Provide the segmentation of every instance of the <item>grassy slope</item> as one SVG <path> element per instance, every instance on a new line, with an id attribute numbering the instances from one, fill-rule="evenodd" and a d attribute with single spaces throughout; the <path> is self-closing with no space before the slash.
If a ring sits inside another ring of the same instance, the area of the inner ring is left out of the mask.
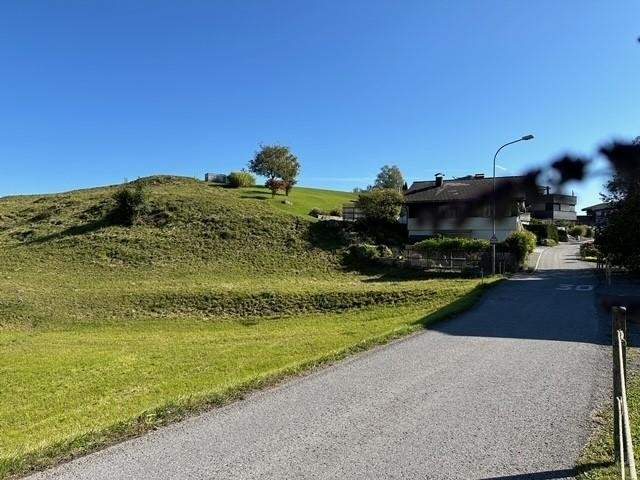
<path id="1" fill-rule="evenodd" d="M 131 228 L 106 225 L 103 219 L 111 204 L 109 187 L 49 196 L 12 197 L 0 200 L 0 347 L 2 388 L 0 398 L 0 478 L 130 435 L 200 408 L 232 399 L 240 392 L 317 363 L 337 358 L 352 350 L 420 328 L 424 322 L 469 305 L 479 293 L 476 280 L 385 281 L 342 271 L 336 252 L 319 248 L 308 235 L 311 221 L 300 216 L 309 205 L 325 208 L 338 207 L 343 195 L 330 191 L 323 206 L 316 197 L 320 192 L 295 189 L 291 200 L 300 211 L 281 212 L 288 206 L 269 199 L 246 198 L 252 190 L 226 190 L 189 179 L 163 178 L 146 180 L 151 208 L 143 223 Z M 282 304 L 296 315 L 274 316 Z"/>
<path id="2" fill-rule="evenodd" d="M 329 211 L 333 209 L 342 207 L 342 205 L 356 199 L 358 194 L 347 192 L 333 191 L 327 190 L 297 187 L 292 190 L 289 197 L 285 197 L 281 195 L 273 197 L 268 189 L 264 187 L 253 187 L 239 190 L 241 198 L 250 198 L 262 200 L 281 211 L 307 217 L 311 209 L 318 208 L 323 211 Z M 291 204 L 284 203 L 285 200 L 291 201 Z"/>

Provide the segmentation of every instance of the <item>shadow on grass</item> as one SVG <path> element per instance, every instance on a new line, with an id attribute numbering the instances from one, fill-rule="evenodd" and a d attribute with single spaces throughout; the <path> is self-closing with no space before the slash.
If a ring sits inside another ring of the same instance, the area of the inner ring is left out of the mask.
<path id="1" fill-rule="evenodd" d="M 263 201 L 268 199 L 270 197 L 265 196 L 255 195 L 240 195 L 240 198 L 245 199 L 250 199 L 261 200 Z"/>
<path id="2" fill-rule="evenodd" d="M 423 270 L 416 270 L 397 267 L 387 271 L 373 270 L 369 273 L 377 275 L 362 281 L 366 283 L 392 283 L 406 281 L 426 280 L 433 279 L 465 279 L 470 278 L 463 276 L 457 272 L 427 272 Z"/>
<path id="3" fill-rule="evenodd" d="M 552 470 L 548 471 L 532 472 L 527 473 L 492 477 L 484 477 L 480 480 L 559 480 L 572 478 L 579 473 L 585 473 L 592 470 L 601 468 L 610 467 L 613 463 L 592 463 L 573 469 Z"/>
<path id="4" fill-rule="evenodd" d="M 69 237 L 91 233 L 115 224 L 108 216 L 101 219 L 81 225 L 69 227 L 59 232 L 54 233 L 35 238 L 25 243 L 30 244 L 40 244 L 59 239 Z"/>

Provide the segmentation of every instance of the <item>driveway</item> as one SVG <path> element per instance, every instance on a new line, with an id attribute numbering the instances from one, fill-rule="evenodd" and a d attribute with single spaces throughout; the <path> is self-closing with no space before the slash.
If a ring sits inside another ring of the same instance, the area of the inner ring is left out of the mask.
<path id="1" fill-rule="evenodd" d="M 539 480 L 571 478 L 573 465 L 591 430 L 590 412 L 608 395 L 609 354 L 606 319 L 599 317 L 593 288 L 597 282 L 586 264 L 577 259 L 577 245 L 564 245 L 543 251 L 536 273 L 518 276 L 490 290 L 475 309 L 414 336 L 374 350 L 270 390 L 255 393 L 247 399 L 117 445 L 31 477 L 35 479 L 461 479 Z"/>

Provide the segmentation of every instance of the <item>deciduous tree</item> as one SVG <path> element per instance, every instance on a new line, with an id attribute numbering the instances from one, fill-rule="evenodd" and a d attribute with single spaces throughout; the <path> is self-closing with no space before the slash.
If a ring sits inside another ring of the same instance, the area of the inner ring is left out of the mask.
<path id="1" fill-rule="evenodd" d="M 402 191 L 405 182 L 402 174 L 398 166 L 394 165 L 390 166 L 385 164 L 381 169 L 376 178 L 373 188 L 376 189 L 392 189 L 398 191 Z"/>

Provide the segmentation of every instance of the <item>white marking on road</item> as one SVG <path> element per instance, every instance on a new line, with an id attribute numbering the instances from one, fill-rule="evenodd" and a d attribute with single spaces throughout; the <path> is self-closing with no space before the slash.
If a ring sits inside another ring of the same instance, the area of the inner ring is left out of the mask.
<path id="1" fill-rule="evenodd" d="M 577 291 L 590 291 L 594 289 L 593 285 L 577 285 L 576 288 Z"/>
<path id="2" fill-rule="evenodd" d="M 534 273 L 538 268 L 540 261 L 542 257 L 547 250 L 545 249 L 543 249 L 540 254 L 535 266 L 533 270 Z"/>
<path id="3" fill-rule="evenodd" d="M 565 291 L 575 290 L 576 291 L 592 291 L 594 287 L 593 285 L 587 284 L 578 285 L 568 284 L 560 284 L 556 289 L 556 290 Z"/>

